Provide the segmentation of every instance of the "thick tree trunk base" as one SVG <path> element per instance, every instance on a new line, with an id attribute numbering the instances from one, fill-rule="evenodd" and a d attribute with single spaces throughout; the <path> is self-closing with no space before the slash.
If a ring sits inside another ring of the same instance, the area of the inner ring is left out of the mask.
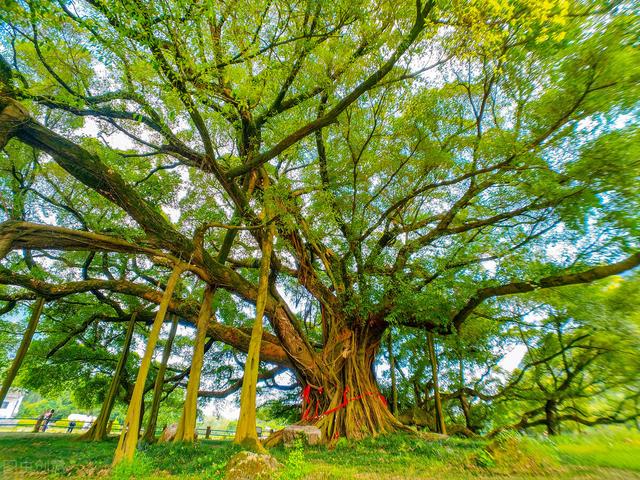
<path id="1" fill-rule="evenodd" d="M 255 453 L 264 454 L 268 453 L 264 445 L 256 438 L 251 437 L 247 437 L 242 440 L 233 442 L 239 445 L 244 449 Z"/>
<path id="2" fill-rule="evenodd" d="M 392 426 L 388 426 L 382 431 L 378 433 L 360 434 L 362 435 L 354 435 L 349 432 L 345 432 L 343 436 L 336 436 L 329 438 L 323 431 L 322 443 L 332 447 L 340 438 L 357 439 L 362 439 L 368 437 L 375 437 L 381 435 L 390 434 L 400 432 L 408 433 L 413 435 L 420 436 L 420 433 L 408 426 L 398 422 Z M 269 449 L 277 446 L 283 443 L 283 435 L 284 429 L 280 429 L 272 434 L 262 443 L 264 447 Z M 319 426 L 320 422 L 299 421 L 294 425 L 310 425 Z"/>
<path id="3" fill-rule="evenodd" d="M 325 369 L 327 373 L 322 377 L 322 386 L 307 385 L 303 390 L 303 399 L 300 425 L 314 425 L 320 429 L 323 443 L 333 444 L 341 438 L 355 440 L 402 431 L 412 431 L 396 418 L 390 410 L 385 397 L 380 394 L 372 369 L 377 343 L 355 344 L 356 335 L 352 335 L 336 346 L 337 358 L 333 361 L 326 362 L 333 367 Z M 281 441 L 281 433 L 277 432 L 268 439 L 264 446 L 273 446 Z"/>
<path id="4" fill-rule="evenodd" d="M 390 411 L 386 398 L 381 395 L 373 372 L 375 357 L 381 341 L 383 331 L 370 331 L 366 324 L 356 329 L 347 328 L 333 329 L 323 350 L 321 372 L 321 378 L 314 379 L 319 385 L 307 384 L 303 390 L 303 399 L 300 425 L 314 425 L 320 429 L 323 442 L 331 444 L 342 438 L 352 440 L 409 430 Z M 273 435 L 265 445 L 272 445 L 278 441 L 279 435 Z"/>
<path id="5" fill-rule="evenodd" d="M 100 431 L 96 420 L 86 432 L 80 435 L 77 439 L 79 441 L 103 441 L 107 439 L 106 428 L 103 435 Z"/>
<path id="6" fill-rule="evenodd" d="M 378 393 L 377 388 L 352 391 L 350 387 L 345 387 L 341 394 L 335 393 L 329 404 L 329 413 L 309 422 L 320 428 L 323 438 L 330 442 L 343 437 L 349 439 L 357 440 L 367 437 L 376 436 L 394 432 L 404 427 L 391 413 L 384 398 Z"/>

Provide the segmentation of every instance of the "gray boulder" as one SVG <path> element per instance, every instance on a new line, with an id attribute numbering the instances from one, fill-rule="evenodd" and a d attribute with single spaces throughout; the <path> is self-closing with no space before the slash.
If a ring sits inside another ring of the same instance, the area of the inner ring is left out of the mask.
<path id="1" fill-rule="evenodd" d="M 247 451 L 243 451 L 233 456 L 228 462 L 226 468 L 225 480 L 267 480 L 273 478 L 273 474 L 276 472 L 280 465 L 275 458 L 267 454 L 259 454 Z"/>
<path id="2" fill-rule="evenodd" d="M 178 426 L 177 424 L 172 424 L 164 428 L 161 434 L 158 441 L 161 443 L 165 442 L 169 442 L 173 440 L 174 439 L 177 432 Z"/>
<path id="3" fill-rule="evenodd" d="M 322 437 L 320 429 L 314 426 L 306 425 L 292 425 L 285 428 L 282 433 L 282 438 L 285 445 L 290 446 L 298 439 L 302 439 L 307 445 L 319 445 L 322 441 Z"/>

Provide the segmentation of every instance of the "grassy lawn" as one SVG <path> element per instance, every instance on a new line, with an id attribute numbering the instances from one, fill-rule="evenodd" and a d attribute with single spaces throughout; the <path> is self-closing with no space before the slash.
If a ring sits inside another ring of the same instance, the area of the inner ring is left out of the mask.
<path id="1" fill-rule="evenodd" d="M 537 441 L 529 438 L 506 437 L 496 442 L 452 439 L 440 442 L 433 442 L 402 434 L 354 443 L 340 441 L 332 451 L 324 447 L 287 449 L 275 448 L 270 452 L 284 465 L 278 480 L 363 479 L 487 479 L 508 478 L 535 479 L 550 478 L 573 479 L 640 479 L 640 434 L 624 429 L 590 434 L 567 436 Z M 4 480 L 21 479 L 98 478 L 118 480 L 167 478 L 176 479 L 222 479 L 225 462 L 238 450 L 229 441 L 203 441 L 195 446 L 163 444 L 151 446 L 139 453 L 133 465 L 110 469 L 110 463 L 117 439 L 99 443 L 78 442 L 75 436 L 48 434 L 0 433 L 0 477 Z"/>
<path id="2" fill-rule="evenodd" d="M 622 468 L 640 473 L 640 433 L 622 429 L 612 429 L 590 434 L 560 436 L 542 443 L 556 453 L 562 464 L 573 465 Z"/>

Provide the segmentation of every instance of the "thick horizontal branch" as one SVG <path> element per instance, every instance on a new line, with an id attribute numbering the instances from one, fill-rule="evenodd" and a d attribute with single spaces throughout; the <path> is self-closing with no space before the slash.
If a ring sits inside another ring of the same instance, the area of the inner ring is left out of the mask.
<path id="1" fill-rule="evenodd" d="M 201 390 L 197 393 L 199 397 L 222 399 L 238 391 L 242 386 L 243 378 L 239 378 L 231 383 L 229 386 L 221 390 Z M 258 381 L 271 379 L 282 373 L 287 369 L 280 367 L 276 367 L 258 375 Z"/>
<path id="2" fill-rule="evenodd" d="M 0 261 L 12 250 L 21 249 L 45 249 L 69 251 L 94 251 L 117 252 L 148 255 L 155 263 L 171 265 L 181 264 L 185 270 L 192 271 L 204 279 L 210 275 L 196 264 L 183 262 L 174 256 L 161 250 L 140 244 L 134 244 L 113 236 L 84 231 L 80 231 L 61 227 L 9 220 L 0 224 Z"/>
<path id="3" fill-rule="evenodd" d="M 11 250 L 20 249 L 41 249 L 87 251 L 110 251 L 126 253 L 141 253 L 153 256 L 166 256 L 161 250 L 139 245 L 133 244 L 116 237 L 112 236 L 85 231 L 81 231 L 54 226 L 10 220 L 0 224 L 0 260 Z"/>
<path id="4" fill-rule="evenodd" d="M 11 285 L 23 287 L 48 300 L 55 300 L 73 294 L 89 292 L 95 290 L 105 290 L 121 294 L 132 295 L 155 304 L 160 304 L 163 293 L 140 284 L 124 280 L 109 280 L 95 279 L 80 281 L 54 284 L 35 279 L 29 276 L 15 273 L 6 268 L 0 267 L 0 285 Z M 242 351 L 247 351 L 250 340 L 250 335 L 242 329 L 218 323 L 213 316 L 207 330 L 209 336 Z M 278 364 L 284 367 L 290 366 L 290 361 L 284 349 L 277 343 L 277 339 L 272 335 L 265 335 L 262 341 L 260 356 L 262 360 Z M 179 315 L 195 325 L 198 313 L 197 305 L 184 301 L 174 299 L 170 302 L 169 310 Z M 107 319 L 101 317 L 101 321 Z M 121 320 L 126 321 L 126 317 Z M 144 320 L 143 316 L 139 317 Z"/>
<path id="5" fill-rule="evenodd" d="M 581 424 L 587 426 L 605 425 L 620 424 L 624 424 L 640 418 L 640 412 L 637 412 L 624 417 L 610 416 L 587 418 L 574 414 L 559 415 L 556 419 L 557 422 L 564 422 L 569 421 Z M 486 436 L 492 438 L 501 432 L 507 430 L 519 430 L 542 425 L 547 425 L 547 418 L 530 419 L 542 413 L 543 408 L 535 409 L 536 414 L 532 415 L 532 412 L 528 412 L 523 416 L 521 420 L 516 423 L 496 428 Z"/>
<path id="6" fill-rule="evenodd" d="M 479 305 L 485 300 L 493 297 L 530 292 L 538 289 L 558 287 L 568 285 L 588 283 L 627 271 L 640 265 L 640 251 L 619 262 L 608 265 L 597 266 L 590 269 L 575 273 L 567 273 L 558 275 L 548 276 L 536 281 L 522 282 L 514 282 L 492 287 L 488 287 L 478 290 L 474 296 L 468 301 L 464 307 L 453 316 L 452 320 L 456 330 L 472 312 Z"/>

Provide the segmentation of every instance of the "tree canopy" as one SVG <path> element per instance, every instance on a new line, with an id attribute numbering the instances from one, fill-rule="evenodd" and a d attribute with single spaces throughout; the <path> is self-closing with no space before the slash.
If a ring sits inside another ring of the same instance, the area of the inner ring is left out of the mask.
<path id="1" fill-rule="evenodd" d="M 167 307 L 185 327 L 197 325 L 204 288 L 213 290 L 213 310 L 206 324 L 206 369 L 212 369 L 214 389 L 229 376 L 236 353 L 249 351 L 254 305 L 263 299 L 267 322 L 258 347 L 265 381 L 288 369 L 305 392 L 303 418 L 320 426 L 329 439 L 342 435 L 357 438 L 399 427 L 380 397 L 373 366 L 386 331 L 400 332 L 395 349 L 415 335 L 422 346 L 410 346 L 417 366 L 426 359 L 425 331 L 480 359 L 508 321 L 519 318 L 514 305 L 529 301 L 553 306 L 560 288 L 623 274 L 640 264 L 640 131 L 637 127 L 640 53 L 637 48 L 638 19 L 631 2 L 550 0 L 399 1 L 172 1 L 27 0 L 10 2 L 1 13 L 0 88 L 0 211 L 0 296 L 9 312 L 17 305 L 43 296 L 50 319 L 49 360 L 77 348 L 85 351 L 89 378 L 115 353 L 109 339 L 120 338 L 134 310 L 139 325 L 152 323 L 172 268 L 185 271 Z M 557 349 L 589 345 L 600 358 L 598 340 L 582 333 L 602 326 L 575 327 L 569 320 L 580 315 L 550 311 L 538 328 L 550 332 L 528 350 L 524 363 L 530 366 Z M 525 371 L 522 376 L 574 375 L 588 358 L 574 353 L 555 357 Z M 465 346 L 460 339 L 466 326 L 476 330 Z M 537 403 L 536 392 L 520 401 Z"/>

